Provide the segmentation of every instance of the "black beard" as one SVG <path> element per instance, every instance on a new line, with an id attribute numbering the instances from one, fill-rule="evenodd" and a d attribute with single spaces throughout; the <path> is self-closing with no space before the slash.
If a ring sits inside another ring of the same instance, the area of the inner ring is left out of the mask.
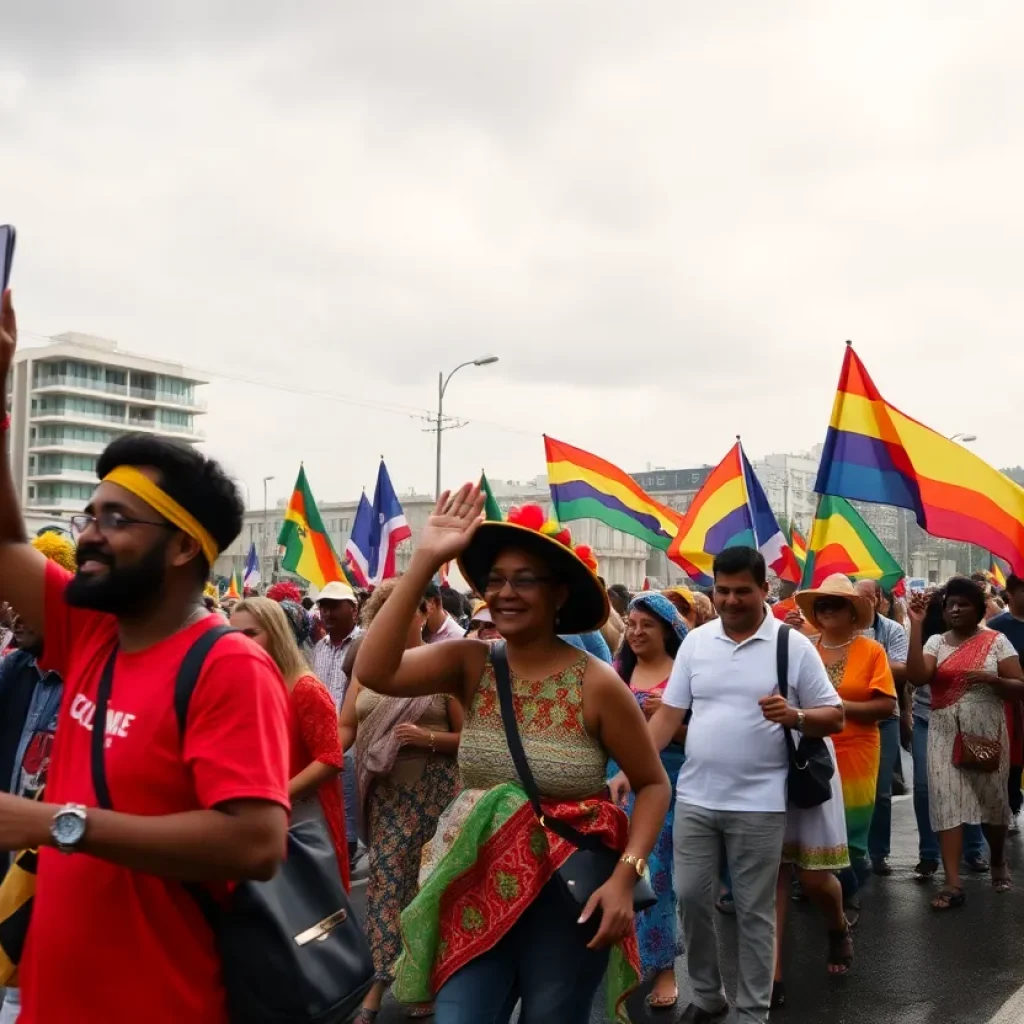
<path id="1" fill-rule="evenodd" d="M 144 612 L 159 596 L 166 576 L 165 553 L 168 540 L 151 548 L 136 564 L 120 567 L 107 561 L 108 573 L 98 577 L 83 576 L 80 572 L 73 577 L 65 591 L 65 600 L 68 605 L 114 615 L 135 617 Z"/>

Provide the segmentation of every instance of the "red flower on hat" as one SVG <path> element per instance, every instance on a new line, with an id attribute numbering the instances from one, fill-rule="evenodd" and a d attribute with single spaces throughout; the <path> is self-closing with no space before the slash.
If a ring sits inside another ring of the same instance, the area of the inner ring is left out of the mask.
<path id="1" fill-rule="evenodd" d="M 590 546 L 584 545 L 574 547 L 571 532 L 568 528 L 548 518 L 540 505 L 530 504 L 519 507 L 514 507 L 509 510 L 507 522 L 537 532 L 557 542 L 575 554 L 595 575 L 599 566 Z"/>

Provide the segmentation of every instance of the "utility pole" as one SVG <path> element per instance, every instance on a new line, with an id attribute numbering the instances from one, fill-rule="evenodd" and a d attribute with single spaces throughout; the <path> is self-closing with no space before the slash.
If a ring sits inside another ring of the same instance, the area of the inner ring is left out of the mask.
<path id="1" fill-rule="evenodd" d="M 276 479 L 272 474 L 263 478 L 264 501 L 263 506 L 263 533 L 261 546 L 260 567 L 261 579 L 264 583 L 264 592 L 271 581 L 271 577 L 267 564 L 267 543 L 269 531 L 268 495 L 267 486 L 268 482 Z"/>

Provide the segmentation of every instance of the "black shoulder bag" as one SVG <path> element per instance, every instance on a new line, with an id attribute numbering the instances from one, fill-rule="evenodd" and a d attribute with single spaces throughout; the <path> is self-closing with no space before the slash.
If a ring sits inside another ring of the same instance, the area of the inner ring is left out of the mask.
<path id="1" fill-rule="evenodd" d="M 198 905 L 214 932 L 220 958 L 230 1020 L 235 1024 L 335 1024 L 355 1012 L 374 981 L 374 968 L 368 943 L 344 892 L 334 847 L 320 821 L 294 823 L 289 829 L 286 858 L 272 880 L 266 882 L 244 881 L 236 885 L 226 906 L 221 906 L 203 884 L 181 883 Z M 190 701 L 208 654 L 219 639 L 233 630 L 227 626 L 216 626 L 203 633 L 186 653 L 176 678 L 174 700 L 180 735 L 184 738 Z M 105 771 L 105 725 L 117 652 L 115 648 L 103 671 L 98 688 L 91 744 L 91 769 L 99 807 L 113 809 Z"/>
<path id="2" fill-rule="evenodd" d="M 577 848 L 555 875 L 555 882 L 570 912 L 578 918 L 595 891 L 607 882 L 616 868 L 621 855 L 603 842 L 598 836 L 587 835 L 558 820 L 544 815 L 540 800 L 540 794 L 525 753 L 515 716 L 511 678 L 505 642 L 501 641 L 491 645 L 491 659 L 494 669 L 503 726 L 508 747 L 518 775 L 536 816 L 544 827 Z M 639 912 L 654 906 L 658 900 L 646 878 L 639 878 L 634 889 L 634 910 Z M 596 914 L 588 924 L 595 934 L 600 923 Z"/>
<path id="3" fill-rule="evenodd" d="M 787 800 L 797 807 L 807 809 L 821 805 L 832 798 L 831 781 L 835 771 L 835 767 L 824 738 L 802 736 L 799 747 L 795 745 L 791 730 L 783 727 L 789 756 L 789 762 Z M 778 630 L 776 652 L 778 687 L 781 697 L 788 699 L 789 637 L 792 628 L 784 624 Z"/>

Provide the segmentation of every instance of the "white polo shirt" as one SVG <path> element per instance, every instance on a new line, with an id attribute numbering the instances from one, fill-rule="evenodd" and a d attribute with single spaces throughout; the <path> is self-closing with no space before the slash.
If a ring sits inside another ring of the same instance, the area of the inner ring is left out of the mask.
<path id="1" fill-rule="evenodd" d="M 788 758 L 783 727 L 765 720 L 757 700 L 777 693 L 776 638 L 781 624 L 766 607 L 764 621 L 754 635 L 738 644 L 726 635 L 719 619 L 691 631 L 679 649 L 662 703 L 681 709 L 693 709 L 686 737 L 686 759 L 678 775 L 677 801 L 711 810 L 775 812 L 785 811 Z M 805 709 L 842 704 L 811 641 L 793 629 L 789 635 L 788 699 L 791 704 Z"/>

